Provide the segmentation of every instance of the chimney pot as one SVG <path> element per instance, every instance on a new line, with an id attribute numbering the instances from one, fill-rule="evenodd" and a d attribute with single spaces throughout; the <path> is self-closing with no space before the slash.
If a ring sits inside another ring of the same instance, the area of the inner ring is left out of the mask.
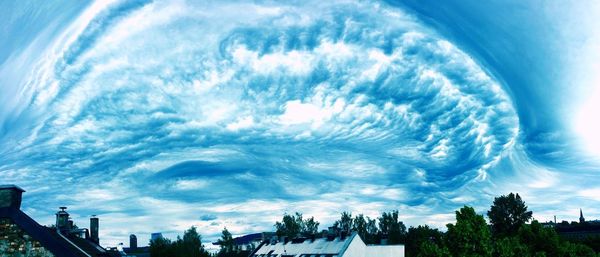
<path id="1" fill-rule="evenodd" d="M 22 193 L 26 191 L 15 185 L 0 185 L 0 208 L 8 207 L 12 207 L 18 209 L 20 209 L 22 197 Z"/>

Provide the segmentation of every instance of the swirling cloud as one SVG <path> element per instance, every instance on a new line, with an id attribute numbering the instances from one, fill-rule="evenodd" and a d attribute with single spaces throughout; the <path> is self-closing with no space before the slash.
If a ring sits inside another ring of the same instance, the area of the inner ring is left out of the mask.
<path id="1" fill-rule="evenodd" d="M 132 229 L 181 230 L 190 223 L 198 224 L 211 233 L 218 233 L 227 218 L 240 214 L 257 217 L 257 224 L 237 225 L 237 231 L 268 228 L 274 217 L 300 206 L 327 220 L 340 210 L 339 198 L 352 203 L 352 210 L 374 214 L 379 210 L 411 207 L 419 212 L 432 213 L 436 206 L 467 201 L 451 193 L 471 182 L 485 179 L 487 173 L 515 143 L 519 127 L 513 104 L 501 85 L 465 53 L 410 15 L 386 5 L 370 2 L 314 3 L 301 6 L 289 4 L 202 3 L 127 1 L 110 4 L 91 17 L 82 17 L 46 53 L 24 86 L 26 110 L 2 121 L 3 127 L 11 126 L 28 132 L 26 137 L 2 145 L 0 171 L 25 186 L 47 185 L 34 193 L 34 199 L 56 205 L 62 200 L 76 207 L 81 214 L 87 211 L 139 217 L 139 223 L 165 214 L 169 223 L 143 229 L 138 224 Z M 111 241 L 128 232 L 112 226 L 106 235 Z M 38 194 L 52 194 L 57 200 L 42 199 Z M 10 120 L 27 120 L 27 126 Z"/>

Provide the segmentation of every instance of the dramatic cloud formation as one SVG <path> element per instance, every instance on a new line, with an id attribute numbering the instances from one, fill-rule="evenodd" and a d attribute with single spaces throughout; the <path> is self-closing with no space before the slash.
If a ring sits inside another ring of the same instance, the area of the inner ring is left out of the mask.
<path id="1" fill-rule="evenodd" d="M 25 210 L 41 220 L 52 223 L 52 206 L 67 205 L 82 223 L 87 215 L 99 214 L 102 220 L 101 236 L 109 245 L 125 240 L 131 232 L 145 241 L 151 232 L 161 231 L 170 236 L 196 224 L 208 239 L 214 239 L 225 225 L 236 234 L 268 230 L 283 212 L 300 211 L 328 223 L 343 209 L 375 216 L 381 211 L 400 208 L 404 220 L 440 226 L 451 219 L 451 210 L 463 204 L 483 206 L 508 189 L 525 193 L 530 201 L 545 205 L 549 201 L 530 192 L 541 192 L 565 200 L 560 191 L 552 190 L 562 178 L 557 151 L 567 143 L 551 130 L 536 134 L 529 129 L 531 117 L 524 114 L 520 93 L 516 95 L 502 70 L 481 66 L 490 62 L 484 55 L 479 61 L 457 46 L 463 39 L 449 40 L 451 33 L 422 22 L 418 7 L 365 1 L 317 2 L 297 4 L 265 3 L 189 3 L 181 1 L 105 1 L 88 6 L 75 6 L 71 12 L 81 14 L 71 21 L 66 14 L 54 16 L 45 28 L 30 27 L 37 38 L 25 46 L 13 43 L 0 55 L 2 92 L 0 107 L 0 172 L 3 181 L 19 184 L 27 190 Z M 592 178 L 574 182 L 566 189 L 579 191 L 569 196 L 599 201 L 596 188 L 584 186 L 598 181 L 593 168 L 579 166 L 571 169 Z M 552 165 L 541 165 L 539 161 L 552 159 Z"/>

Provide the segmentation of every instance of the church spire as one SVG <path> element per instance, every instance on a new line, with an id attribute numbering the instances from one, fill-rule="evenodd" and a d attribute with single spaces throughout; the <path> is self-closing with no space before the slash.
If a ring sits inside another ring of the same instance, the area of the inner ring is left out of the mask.
<path id="1" fill-rule="evenodd" d="M 583 216 L 582 210 L 580 207 L 580 216 L 579 220 L 581 224 L 585 223 L 585 220 Z"/>

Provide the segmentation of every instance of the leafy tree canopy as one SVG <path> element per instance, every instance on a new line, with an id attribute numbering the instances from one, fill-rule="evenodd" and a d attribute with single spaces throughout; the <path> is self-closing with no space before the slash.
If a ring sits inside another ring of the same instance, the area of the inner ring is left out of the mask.
<path id="1" fill-rule="evenodd" d="M 465 206 L 456 212 L 456 224 L 447 224 L 447 242 L 449 249 L 453 256 L 472 257 L 487 257 L 492 255 L 491 234 L 485 220 L 482 215 L 478 215 L 472 207 Z"/>
<path id="2" fill-rule="evenodd" d="M 295 215 L 284 214 L 281 222 L 276 222 L 275 224 L 276 232 L 277 236 L 285 236 L 289 238 L 294 238 L 300 235 L 308 236 L 309 235 L 315 235 L 318 231 L 319 222 L 315 221 L 313 217 L 304 220 L 301 213 L 296 212 Z"/>
<path id="3" fill-rule="evenodd" d="M 525 203 L 518 194 L 509 193 L 511 194 L 496 197 L 490 209 L 487 213 L 495 235 L 500 237 L 507 236 L 514 236 L 522 226 L 532 218 L 532 212 L 527 210 Z"/>

